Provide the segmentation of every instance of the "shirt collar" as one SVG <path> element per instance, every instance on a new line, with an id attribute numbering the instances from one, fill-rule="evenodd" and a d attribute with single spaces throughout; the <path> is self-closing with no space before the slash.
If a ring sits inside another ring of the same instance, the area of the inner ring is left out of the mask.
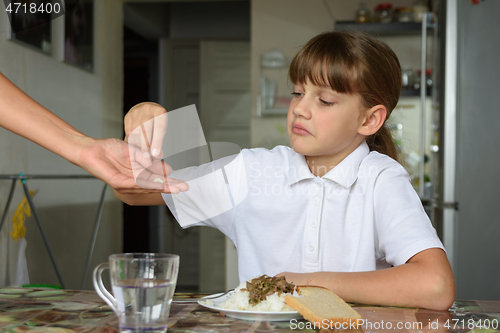
<path id="1" fill-rule="evenodd" d="M 287 172 L 287 182 L 289 186 L 300 181 L 307 179 L 313 179 L 317 177 L 313 174 L 312 174 L 308 166 L 306 161 L 305 156 L 297 153 L 295 153 L 290 156 Z"/>
<path id="2" fill-rule="evenodd" d="M 335 167 L 322 177 L 322 178 L 331 180 L 346 188 L 352 187 L 358 176 L 359 167 L 363 159 L 368 155 L 370 151 L 367 144 L 364 140 L 354 151 L 345 158 Z M 313 174 L 310 171 L 304 156 L 299 154 L 293 154 L 289 161 L 289 167 L 287 171 L 287 183 L 291 185 L 297 182 L 307 179 L 318 178 Z"/>

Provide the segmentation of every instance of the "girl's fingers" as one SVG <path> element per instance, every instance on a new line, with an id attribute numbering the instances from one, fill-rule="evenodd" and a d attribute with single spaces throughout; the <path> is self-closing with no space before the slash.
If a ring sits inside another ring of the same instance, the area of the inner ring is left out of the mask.
<path id="1" fill-rule="evenodd" d="M 133 129 L 132 131 L 128 136 L 128 140 L 131 159 L 133 156 L 137 161 L 137 156 L 136 156 L 138 152 L 143 152 L 143 144 L 145 147 L 145 142 L 143 138 L 144 137 L 141 126 L 140 125 Z"/>
<path id="2" fill-rule="evenodd" d="M 131 165 L 132 170 L 135 178 L 148 179 L 152 173 L 157 177 L 165 178 L 172 172 L 172 168 L 161 160 L 153 158 L 148 154 L 145 154 L 136 146 L 129 144 L 129 153 Z"/>
<path id="3" fill-rule="evenodd" d="M 166 133 L 168 122 L 168 115 L 169 114 L 165 113 L 157 116 L 153 119 L 153 134 L 151 142 L 151 149 L 152 155 L 156 158 L 163 158 L 162 146 L 164 137 Z"/>
<path id="4" fill-rule="evenodd" d="M 141 138 L 141 149 L 143 153 L 147 153 L 150 154 L 150 146 L 152 135 L 152 127 L 149 123 L 149 120 L 148 122 L 142 123 L 140 125 L 142 137 Z"/>
<path id="5" fill-rule="evenodd" d="M 124 121 L 125 133 L 125 140 L 141 148 L 142 152 L 150 154 L 157 158 L 162 158 L 162 143 L 166 132 L 167 124 L 167 112 L 161 105 L 149 102 L 143 102 L 145 103 L 140 103 L 131 108 L 125 117 Z"/>

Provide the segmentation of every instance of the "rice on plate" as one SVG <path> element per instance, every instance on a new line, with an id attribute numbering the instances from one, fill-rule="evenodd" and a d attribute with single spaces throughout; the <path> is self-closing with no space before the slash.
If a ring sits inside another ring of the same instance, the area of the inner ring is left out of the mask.
<path id="1" fill-rule="evenodd" d="M 286 294 L 298 296 L 293 284 L 287 283 L 284 278 L 261 276 L 261 277 L 242 282 L 228 298 L 223 302 L 219 306 L 225 309 L 267 312 L 281 312 L 296 311 L 284 303 Z M 254 290 L 251 294 L 252 287 L 252 283 L 257 284 L 266 289 Z M 259 296 L 259 300 L 255 298 L 256 292 Z"/>

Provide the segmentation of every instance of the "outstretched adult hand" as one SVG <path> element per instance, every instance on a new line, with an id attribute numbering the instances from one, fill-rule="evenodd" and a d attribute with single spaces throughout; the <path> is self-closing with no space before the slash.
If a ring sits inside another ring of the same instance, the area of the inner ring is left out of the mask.
<path id="1" fill-rule="evenodd" d="M 177 193 L 188 190 L 188 186 L 185 182 L 166 177 L 171 171 L 171 167 L 160 160 L 152 158 L 147 154 L 145 154 L 137 147 L 118 139 L 107 139 L 101 140 L 88 138 L 85 147 L 81 152 L 77 164 L 91 174 L 107 183 L 119 193 L 130 194 L 152 193 L 156 192 L 173 193 Z"/>
<path id="2" fill-rule="evenodd" d="M 117 139 L 107 139 L 101 140 L 88 137 L 32 99 L 0 73 L 0 126 L 28 139 L 75 164 L 81 167 L 97 178 L 107 183 L 119 192 L 130 193 L 177 192 L 187 190 L 187 184 L 166 177 L 172 171 L 169 166 L 147 154 L 143 154 L 142 149 Z M 159 128 L 161 122 L 155 124 L 156 133 L 165 133 Z M 160 149 L 163 136 L 158 139 Z"/>

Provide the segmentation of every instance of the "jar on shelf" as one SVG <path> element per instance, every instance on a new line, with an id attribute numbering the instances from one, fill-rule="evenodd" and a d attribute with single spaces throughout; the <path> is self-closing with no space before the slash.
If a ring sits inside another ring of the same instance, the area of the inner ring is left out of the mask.
<path id="1" fill-rule="evenodd" d="M 426 89 L 430 91 L 433 85 L 432 76 L 432 70 L 430 69 L 426 69 L 425 74 Z M 417 75 L 414 80 L 413 84 L 413 88 L 416 89 L 420 89 L 421 85 L 421 70 L 418 70 Z"/>
<path id="2" fill-rule="evenodd" d="M 407 65 L 403 65 L 402 68 L 402 88 L 405 89 L 413 89 L 415 80 L 414 75 L 413 69 L 412 67 Z"/>
<path id="3" fill-rule="evenodd" d="M 359 6 L 358 10 L 356 11 L 356 15 L 355 22 L 358 23 L 366 23 L 371 22 L 371 13 L 366 6 L 366 4 L 364 3 L 360 3 Z"/>
<path id="4" fill-rule="evenodd" d="M 417 0 L 413 7 L 414 20 L 417 22 L 422 22 L 423 20 L 423 15 L 429 11 L 429 9 L 427 5 L 425 4 L 423 0 Z"/>
<path id="5" fill-rule="evenodd" d="M 376 6 L 375 11 L 374 22 L 385 23 L 389 23 L 393 20 L 392 13 L 392 4 L 390 3 L 380 3 Z"/>
<path id="6" fill-rule="evenodd" d="M 397 15 L 395 15 L 397 23 L 398 22 L 412 22 L 414 21 L 414 17 L 413 8 L 409 7 L 400 7 L 396 9 Z"/>

